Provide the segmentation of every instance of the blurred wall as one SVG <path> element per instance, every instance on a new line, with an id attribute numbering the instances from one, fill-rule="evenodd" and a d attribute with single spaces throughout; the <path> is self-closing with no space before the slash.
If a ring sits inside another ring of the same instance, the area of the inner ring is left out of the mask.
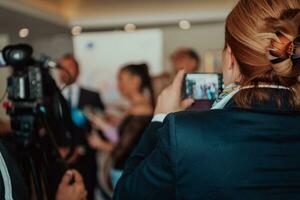
<path id="1" fill-rule="evenodd" d="M 8 68 L 0 68 L 0 95 L 1 101 L 4 94 L 5 94 L 6 86 L 6 79 L 9 75 L 10 73 L 10 69 Z M 0 34 L 0 49 L 1 49 L 9 43 L 9 36 L 5 34 Z M 8 118 L 6 114 L 4 109 L 2 107 L 2 102 L 0 102 L 1 106 L 0 104 L 0 118 L 4 118 L 6 119 Z"/>
<path id="2" fill-rule="evenodd" d="M 28 41 L 34 48 L 36 58 L 37 57 L 38 57 L 42 54 L 49 56 L 53 59 L 57 59 L 64 54 L 69 53 L 73 53 L 73 45 L 72 38 L 70 34 L 56 34 L 51 36 L 45 37 L 33 38 Z"/>
<path id="3" fill-rule="evenodd" d="M 26 39 L 22 39 L 18 37 L 15 35 L 9 35 L 9 40 L 11 44 L 26 43 L 31 45 L 34 49 L 34 55 L 37 59 L 41 54 L 45 54 L 53 59 L 58 59 L 62 54 L 69 53 L 73 53 L 73 45 L 72 38 L 71 34 L 57 33 L 58 34 L 53 34 L 34 36 L 30 36 Z"/>

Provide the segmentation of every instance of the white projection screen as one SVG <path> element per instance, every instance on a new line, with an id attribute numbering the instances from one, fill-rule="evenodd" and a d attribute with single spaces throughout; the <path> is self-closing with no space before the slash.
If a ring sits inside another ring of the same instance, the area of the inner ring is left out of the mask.
<path id="1" fill-rule="evenodd" d="M 119 31 L 95 33 L 84 33 L 73 38 L 74 48 L 74 53 L 80 64 L 81 69 L 80 84 L 85 87 L 100 91 L 103 99 L 106 104 L 120 103 L 121 99 L 117 91 L 116 84 L 117 73 L 120 67 L 129 63 L 138 63 L 145 62 L 149 65 L 150 73 L 154 75 L 161 73 L 163 68 L 162 65 L 162 52 L 163 54 L 162 32 L 157 29 L 152 29 L 150 30 L 144 30 L 128 33 Z"/>

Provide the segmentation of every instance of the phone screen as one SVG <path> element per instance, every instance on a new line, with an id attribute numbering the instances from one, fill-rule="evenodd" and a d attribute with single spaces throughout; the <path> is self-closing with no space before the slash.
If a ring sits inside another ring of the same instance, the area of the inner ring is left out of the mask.
<path id="1" fill-rule="evenodd" d="M 183 89 L 184 97 L 191 97 L 195 100 L 208 100 L 212 101 L 216 99 L 221 91 L 223 86 L 222 80 L 222 76 L 221 74 L 211 73 L 196 73 L 194 74 L 186 74 L 184 81 L 184 87 Z"/>

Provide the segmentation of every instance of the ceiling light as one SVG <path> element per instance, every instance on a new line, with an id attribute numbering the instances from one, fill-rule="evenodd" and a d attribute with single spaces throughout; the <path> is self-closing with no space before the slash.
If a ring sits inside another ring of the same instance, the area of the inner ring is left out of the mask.
<path id="1" fill-rule="evenodd" d="M 179 23 L 179 27 L 184 30 L 187 30 L 191 28 L 191 23 L 189 21 L 185 20 L 181 20 Z"/>
<path id="2" fill-rule="evenodd" d="M 19 30 L 19 36 L 20 38 L 24 38 L 28 37 L 28 36 L 30 32 L 28 28 L 23 28 Z"/>
<path id="3" fill-rule="evenodd" d="M 71 31 L 72 35 L 75 36 L 81 34 L 82 30 L 82 27 L 78 26 L 74 26 Z"/>
<path id="4" fill-rule="evenodd" d="M 136 29 L 136 25 L 134 24 L 126 24 L 124 28 L 125 31 L 128 32 L 134 32 Z"/>

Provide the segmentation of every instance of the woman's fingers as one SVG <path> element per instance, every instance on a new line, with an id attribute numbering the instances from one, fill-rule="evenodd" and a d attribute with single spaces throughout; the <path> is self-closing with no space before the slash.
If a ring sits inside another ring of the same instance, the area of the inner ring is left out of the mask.
<path id="1" fill-rule="evenodd" d="M 174 79 L 173 83 L 162 92 L 158 99 L 158 101 L 155 110 L 155 114 L 159 114 L 161 113 L 168 114 L 174 112 L 180 111 L 190 106 L 194 101 L 190 98 L 183 101 L 181 99 L 181 94 L 183 81 L 185 74 L 185 70 L 180 70 Z"/>
<path id="2" fill-rule="evenodd" d="M 181 91 L 183 80 L 185 75 L 185 71 L 184 70 L 180 70 L 175 77 L 173 82 L 172 85 L 173 89 L 176 93 L 180 93 Z"/>
<path id="3" fill-rule="evenodd" d="M 192 104 L 196 101 L 192 98 L 190 97 L 186 99 L 181 102 L 181 109 L 184 110 L 190 107 L 191 105 L 192 107 Z"/>

